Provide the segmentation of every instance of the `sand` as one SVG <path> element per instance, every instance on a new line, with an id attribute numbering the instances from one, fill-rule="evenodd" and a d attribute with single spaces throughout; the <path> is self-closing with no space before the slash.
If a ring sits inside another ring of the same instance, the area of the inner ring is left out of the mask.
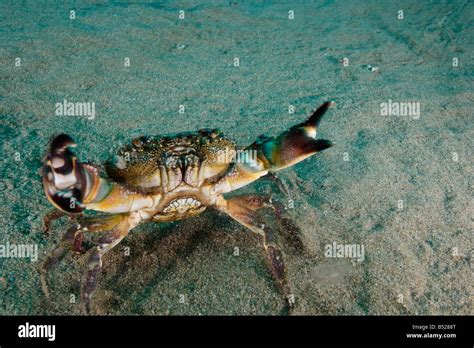
<path id="1" fill-rule="evenodd" d="M 296 302 L 295 315 L 472 314 L 472 193 L 473 27 L 474 4 L 467 1 L 315 2 L 196 2 L 155 4 L 147 2 L 105 4 L 99 1 L 63 5 L 4 2 L 0 5 L 2 39 L 0 45 L 1 96 L 0 100 L 1 138 L 0 243 L 37 244 L 40 253 L 37 263 L 23 258 L 0 258 L 0 315 L 39 314 L 80 314 L 79 290 L 87 256 L 69 255 L 50 275 L 51 302 L 42 295 L 37 269 L 68 227 L 66 218 L 55 223 L 49 237 L 41 233 L 41 219 L 51 208 L 44 195 L 38 172 L 50 138 L 61 131 L 72 135 L 78 144 L 76 152 L 81 160 L 101 164 L 127 140 L 142 134 L 170 134 L 216 126 L 240 145 L 250 144 L 260 133 L 275 135 L 306 118 L 313 109 L 328 99 L 337 102 L 322 121 L 318 137 L 331 140 L 337 145 L 278 174 L 290 189 L 290 197 L 283 196 L 271 182 L 262 180 L 232 194 L 273 192 L 278 200 L 295 203 L 289 212 L 302 231 L 307 253 L 298 252 L 280 237 Z M 97 314 L 205 315 L 282 314 L 283 304 L 267 268 L 260 238 L 225 216 L 211 210 L 194 219 L 175 223 L 141 225 L 106 256 L 92 311 Z M 96 103 L 96 118 L 55 116 L 55 104 L 64 100 Z M 325 245 L 335 243 L 364 245 L 365 259 L 325 257 Z M 381 115 L 381 102 L 419 102 L 419 116 Z M 69 19 L 69 10 L 76 10 L 76 20 Z M 180 10 L 185 10 L 185 20 L 177 18 Z M 130 67 L 124 67 L 125 58 L 130 58 Z M 15 66 L 15 58 L 21 58 L 21 66 Z M 179 105 L 184 105 L 185 113 L 179 113 Z M 405 18 L 396 18 L 401 9 Z M 287 18 L 291 9 L 295 19 Z"/>

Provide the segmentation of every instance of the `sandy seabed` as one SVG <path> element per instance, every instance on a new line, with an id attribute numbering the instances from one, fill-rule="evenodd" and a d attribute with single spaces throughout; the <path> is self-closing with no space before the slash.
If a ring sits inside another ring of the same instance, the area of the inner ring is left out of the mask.
<path id="1" fill-rule="evenodd" d="M 41 262 L 65 232 L 67 219 L 55 223 L 49 237 L 41 233 L 41 219 L 51 208 L 42 191 L 39 169 L 48 143 L 54 134 L 66 132 L 79 144 L 75 152 L 81 160 L 102 163 L 127 140 L 143 134 L 167 134 L 217 127 L 241 145 L 251 144 L 260 133 L 275 135 L 306 118 L 313 109 L 328 99 L 337 102 L 321 122 L 319 137 L 332 140 L 336 146 L 278 174 L 290 190 L 290 197 L 282 197 L 271 182 L 262 180 L 234 193 L 274 193 L 277 198 L 295 203 L 290 213 L 302 231 L 308 253 L 299 253 L 282 239 L 289 280 L 297 299 L 295 315 L 472 314 L 473 182 L 473 33 L 474 2 L 465 1 L 394 1 L 352 2 L 347 1 L 263 2 L 212 2 L 109 4 L 98 1 L 91 3 L 52 4 L 1 2 L 0 65 L 1 173 L 0 243 L 37 244 L 40 258 L 36 263 L 24 258 L 0 258 L 0 314 L 80 314 L 79 291 L 87 256 L 68 256 L 50 275 L 52 301 L 47 301 L 42 293 L 37 270 Z M 211 210 L 193 219 L 175 223 L 141 225 L 105 257 L 93 308 L 96 314 L 204 314 L 280 314 L 284 305 L 267 268 L 260 238 L 227 217 Z M 55 116 L 55 104 L 64 100 L 96 102 L 95 118 Z M 364 259 L 325 257 L 325 246 L 331 243 L 364 245 Z M 381 103 L 419 102 L 420 114 L 408 116 L 382 115 Z M 71 7 L 76 10 L 76 20 L 68 18 Z M 179 10 L 185 10 L 185 20 L 178 19 Z M 130 58 L 130 67 L 124 67 L 124 58 Z M 178 113 L 179 105 L 185 105 L 185 113 Z"/>

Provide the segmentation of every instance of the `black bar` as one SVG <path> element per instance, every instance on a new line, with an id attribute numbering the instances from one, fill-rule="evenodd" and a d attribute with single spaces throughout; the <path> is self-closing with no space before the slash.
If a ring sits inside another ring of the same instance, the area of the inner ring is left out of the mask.
<path id="1" fill-rule="evenodd" d="M 473 316 L 382 316 L 359 317 L 349 316 L 277 317 L 186 317 L 182 316 L 158 317 L 143 316 L 137 317 L 99 316 L 79 317 L 15 316 L 7 317 L 0 317 L 0 344 L 2 348 L 17 345 L 97 344 L 104 345 L 131 344 L 135 345 L 156 343 L 165 344 L 259 344 L 285 344 L 289 345 L 304 344 L 400 344 L 464 346 L 473 347 Z M 55 340 L 51 342 L 46 338 L 19 338 L 19 325 L 27 323 L 37 325 L 55 325 Z M 455 334 L 456 337 L 429 338 L 407 338 L 407 334 Z"/>

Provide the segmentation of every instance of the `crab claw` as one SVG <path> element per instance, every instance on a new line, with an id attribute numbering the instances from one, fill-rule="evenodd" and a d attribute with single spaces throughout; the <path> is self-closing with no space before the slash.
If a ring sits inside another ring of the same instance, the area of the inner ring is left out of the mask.
<path id="1" fill-rule="evenodd" d="M 68 213 L 79 213 L 84 210 L 82 203 L 87 186 L 87 174 L 82 164 L 78 162 L 70 148 L 76 146 L 72 138 L 65 134 L 61 134 L 53 139 L 42 170 L 44 191 L 49 201 L 57 208 Z"/>
<path id="2" fill-rule="evenodd" d="M 237 163 L 229 173 L 220 179 L 212 188 L 212 192 L 226 193 L 243 187 L 265 175 L 271 172 L 283 169 L 302 161 L 311 156 L 332 146 L 334 144 L 328 140 L 320 139 L 316 139 L 317 129 L 322 118 L 328 109 L 334 103 L 330 102 L 326 102 L 317 109 L 305 122 L 295 125 L 275 138 L 262 135 L 252 144 L 244 149 L 249 155 L 250 160 L 244 161 Z"/>
<path id="3" fill-rule="evenodd" d="M 248 169 L 255 171 L 268 170 L 275 171 L 288 167 L 297 163 L 318 152 L 325 150 L 333 145 L 332 141 L 321 139 L 316 139 L 317 129 L 322 118 L 330 106 L 334 104 L 333 102 L 325 102 L 310 116 L 308 120 L 292 127 L 287 131 L 275 138 L 262 135 L 248 148 L 257 151 L 257 161 L 250 164 Z"/>

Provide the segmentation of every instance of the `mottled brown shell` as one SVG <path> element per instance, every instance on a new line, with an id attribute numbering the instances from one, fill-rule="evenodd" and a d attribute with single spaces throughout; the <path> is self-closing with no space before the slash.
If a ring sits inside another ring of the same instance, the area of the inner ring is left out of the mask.
<path id="1" fill-rule="evenodd" d="M 230 164 L 226 155 L 235 151 L 235 144 L 226 138 L 217 130 L 202 129 L 196 133 L 182 134 L 172 137 L 142 137 L 134 139 L 131 143 L 123 146 L 113 158 L 106 163 L 105 167 L 110 178 L 131 188 L 135 188 L 147 192 L 167 192 L 171 191 L 183 183 L 197 188 L 205 182 L 212 182 L 226 173 Z"/>

